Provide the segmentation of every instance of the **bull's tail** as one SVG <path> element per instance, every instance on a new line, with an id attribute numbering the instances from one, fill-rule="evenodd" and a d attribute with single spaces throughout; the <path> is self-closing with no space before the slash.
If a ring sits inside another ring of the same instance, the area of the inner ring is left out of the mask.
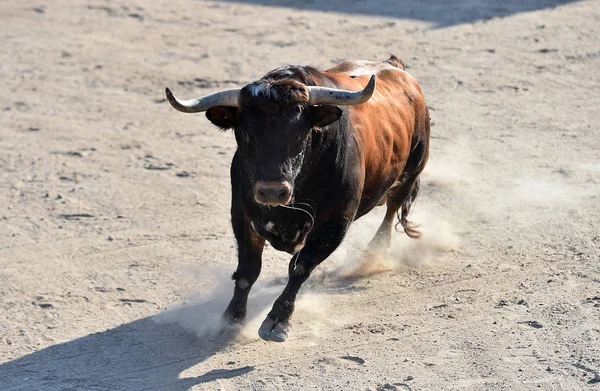
<path id="1" fill-rule="evenodd" d="M 413 144 L 403 173 L 400 187 L 394 198 L 399 204 L 397 211 L 397 216 L 399 221 L 395 228 L 398 230 L 398 225 L 402 225 L 405 232 L 410 238 L 419 238 L 421 235 L 417 225 L 408 220 L 408 217 L 420 191 L 420 175 L 424 168 L 428 160 L 429 152 L 429 138 L 430 122 L 428 109 L 425 107 L 424 114 L 416 124 L 417 131 L 413 137 Z"/>

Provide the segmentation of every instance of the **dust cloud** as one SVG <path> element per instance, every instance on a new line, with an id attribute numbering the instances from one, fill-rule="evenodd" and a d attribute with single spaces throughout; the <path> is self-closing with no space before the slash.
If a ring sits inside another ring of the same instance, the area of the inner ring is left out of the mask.
<path id="1" fill-rule="evenodd" d="M 209 286 L 200 293 L 194 294 L 183 300 L 174 303 L 169 306 L 161 313 L 155 316 L 154 320 L 159 323 L 176 323 L 189 332 L 195 333 L 198 337 L 210 340 L 217 339 L 221 331 L 222 321 L 222 315 L 232 297 L 234 285 L 230 272 L 214 269 L 204 273 L 211 276 L 208 280 L 213 282 L 214 286 Z M 250 324 L 256 316 L 267 310 L 268 306 L 273 302 L 282 288 L 275 283 L 267 284 L 261 284 L 257 283 L 253 288 L 249 297 L 248 312 L 248 320 Z"/>
<path id="2" fill-rule="evenodd" d="M 448 222 L 439 220 L 432 214 L 422 211 L 413 215 L 412 219 L 420 224 L 422 235 L 421 239 L 412 239 L 406 236 L 403 231 L 394 231 L 390 248 L 384 253 L 375 254 L 365 251 L 366 246 L 374 235 L 383 218 L 384 208 L 380 208 L 377 212 L 367 216 L 352 227 L 345 242 L 332 256 L 326 264 L 328 274 L 341 279 L 363 277 L 397 269 L 401 266 L 414 266 L 433 262 L 440 253 L 458 249 L 459 239 Z"/>
<path id="3" fill-rule="evenodd" d="M 210 281 L 214 281 L 214 285 L 205 289 L 203 293 L 191 295 L 187 299 L 176 302 L 169 306 L 162 312 L 154 317 L 154 321 L 160 324 L 178 323 L 184 330 L 196 334 L 199 338 L 211 341 L 221 339 L 222 323 L 222 315 L 232 297 L 234 285 L 229 273 L 215 269 L 210 272 Z M 227 342 L 245 342 L 258 339 L 258 329 L 270 310 L 274 302 L 284 289 L 286 280 L 281 278 L 275 278 L 264 282 L 260 280 L 254 285 L 249 296 L 247 317 L 246 322 L 240 333 L 234 336 L 234 340 Z M 303 337 L 321 335 L 334 320 L 327 319 L 328 305 L 325 295 L 316 285 L 310 283 L 297 299 L 294 319 L 311 319 L 303 327 Z"/>
<path id="4" fill-rule="evenodd" d="M 374 254 L 365 250 L 369 242 L 373 237 L 382 221 L 385 213 L 385 206 L 378 207 L 352 225 L 344 243 L 325 263 L 325 274 L 339 278 L 355 278 L 368 276 L 397 269 L 401 266 L 415 266 L 432 263 L 441 253 L 458 249 L 459 239 L 455 232 L 456 226 L 450 221 L 458 221 L 458 217 L 454 219 L 452 209 L 440 204 L 434 205 L 430 199 L 434 192 L 444 191 L 457 197 L 462 197 L 478 184 L 477 176 L 472 164 L 473 154 L 466 139 L 458 139 L 451 144 L 436 151 L 434 156 L 429 160 L 421 178 L 421 194 L 413 207 L 413 212 L 408 218 L 418 225 L 422 235 L 420 239 L 410 239 L 398 225 L 399 230 L 393 230 L 391 245 L 387 252 Z M 444 208 L 445 214 L 440 213 L 439 208 Z"/>

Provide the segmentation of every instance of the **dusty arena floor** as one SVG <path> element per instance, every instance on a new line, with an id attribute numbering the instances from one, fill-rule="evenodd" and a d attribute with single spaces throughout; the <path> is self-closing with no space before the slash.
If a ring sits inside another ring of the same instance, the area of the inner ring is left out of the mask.
<path id="1" fill-rule="evenodd" d="M 600 389 L 600 5 L 599 1 L 505 1 L 424 2 L 382 0 L 360 1 L 148 1 L 8 1 L 0 6 L 0 272 L 0 390 L 58 390 L 538 390 Z M 342 247 L 316 271 L 302 291 L 289 340 L 282 344 L 263 342 L 257 335 L 258 326 L 285 282 L 288 255 L 266 249 L 263 272 L 251 298 L 250 320 L 240 339 L 226 346 L 211 337 L 234 286 L 229 277 L 236 264 L 235 245 L 229 221 L 229 165 L 236 147 L 232 133 L 219 131 L 201 115 L 184 115 L 170 108 L 162 92 L 167 85 L 180 97 L 188 98 L 250 83 L 275 67 L 289 63 L 326 68 L 346 59 L 384 60 L 392 53 L 400 57 L 420 82 L 432 112 L 431 160 L 422 178 L 422 192 L 412 215 L 425 232 L 418 242 L 398 233 L 384 263 L 361 265 L 360 252 L 380 222 L 382 209 L 358 220 Z"/>

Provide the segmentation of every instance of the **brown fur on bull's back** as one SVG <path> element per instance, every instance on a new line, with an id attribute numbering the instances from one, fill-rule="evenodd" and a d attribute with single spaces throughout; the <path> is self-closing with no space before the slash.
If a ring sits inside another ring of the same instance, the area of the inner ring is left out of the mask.
<path id="1" fill-rule="evenodd" d="M 348 111 L 351 122 L 355 129 L 355 138 L 362 155 L 361 175 L 363 180 L 361 203 L 356 217 L 359 217 L 385 198 L 390 202 L 390 194 L 385 194 L 392 185 L 398 190 L 396 198 L 402 202 L 399 216 L 407 234 L 411 236 L 418 236 L 418 232 L 412 228 L 406 217 L 410 211 L 410 207 L 418 194 L 419 182 L 419 175 L 427 162 L 429 146 L 429 112 L 419 84 L 404 68 L 404 63 L 394 55 L 384 62 L 359 61 L 342 63 L 324 72 L 328 76 L 342 89 L 357 90 L 365 85 L 372 74 L 377 74 L 377 88 L 372 98 L 363 104 L 349 107 Z"/>

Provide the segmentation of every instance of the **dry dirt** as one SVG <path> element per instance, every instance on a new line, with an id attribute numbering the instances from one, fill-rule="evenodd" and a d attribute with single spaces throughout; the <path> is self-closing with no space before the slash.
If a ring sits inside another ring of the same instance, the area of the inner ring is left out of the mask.
<path id="1" fill-rule="evenodd" d="M 5 1 L 0 4 L 0 262 L 0 390 L 290 390 L 295 389 L 366 390 L 600 390 L 600 134 L 597 117 L 600 106 L 600 2 L 492 1 L 435 2 L 419 5 L 412 1 L 182 1 Z M 433 123 L 431 157 L 413 219 L 423 224 L 424 239 L 412 242 L 399 233 L 387 258 L 374 265 L 361 265 L 357 255 L 380 223 L 381 209 L 358 221 L 341 249 L 322 265 L 303 290 L 289 341 L 280 345 L 259 340 L 256 329 L 285 281 L 288 256 L 268 248 L 260 281 L 252 294 L 251 319 L 241 339 L 227 346 L 212 341 L 215 324 L 232 291 L 236 249 L 229 223 L 229 162 L 236 148 L 232 134 L 215 129 L 202 115 L 185 115 L 172 110 L 162 96 L 166 85 L 184 99 L 249 83 L 273 68 L 288 63 L 328 67 L 344 59 L 386 59 L 390 52 L 400 56 L 421 84 L 430 106 Z"/>

